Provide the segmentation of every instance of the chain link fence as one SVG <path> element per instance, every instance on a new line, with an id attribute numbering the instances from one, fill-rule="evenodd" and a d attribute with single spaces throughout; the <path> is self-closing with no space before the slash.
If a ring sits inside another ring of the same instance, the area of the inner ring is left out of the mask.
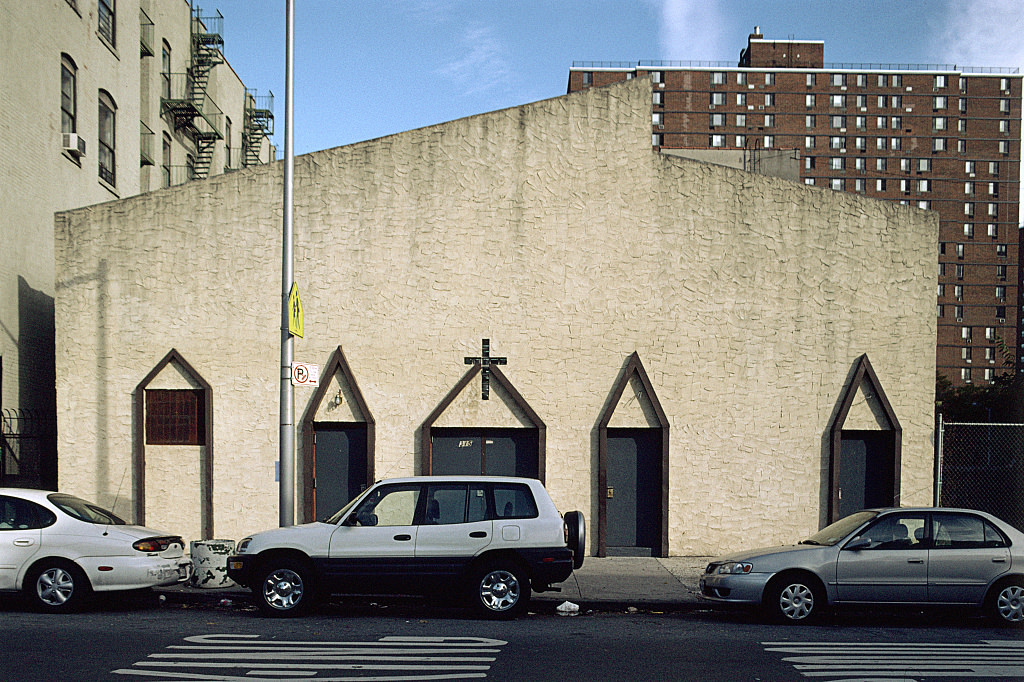
<path id="1" fill-rule="evenodd" d="M 944 423 L 940 417 L 937 461 L 936 466 L 936 499 L 939 506 L 957 507 L 981 510 L 992 514 L 1024 531 L 1024 424 L 966 423 Z"/>

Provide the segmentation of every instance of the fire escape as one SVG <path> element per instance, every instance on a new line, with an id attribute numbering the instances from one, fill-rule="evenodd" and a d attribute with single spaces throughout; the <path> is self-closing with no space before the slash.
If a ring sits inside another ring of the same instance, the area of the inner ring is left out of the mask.
<path id="1" fill-rule="evenodd" d="M 196 149 L 196 155 L 191 173 L 193 178 L 206 178 L 209 174 L 216 142 L 222 138 L 223 114 L 207 93 L 210 73 L 215 66 L 224 62 L 223 16 L 219 12 L 214 16 L 200 16 L 198 8 L 193 8 L 191 23 L 191 54 L 190 67 L 186 73 L 165 73 L 161 105 L 162 113 L 173 118 L 175 129 L 186 133 L 193 139 Z"/>
<path id="2" fill-rule="evenodd" d="M 272 91 L 267 95 L 257 95 L 256 90 L 247 88 L 245 93 L 244 124 L 242 137 L 243 149 L 243 161 L 244 167 L 260 165 L 266 162 L 262 157 L 263 139 L 269 140 L 274 131 L 273 101 L 274 97 Z M 273 160 L 272 155 L 268 160 Z"/>

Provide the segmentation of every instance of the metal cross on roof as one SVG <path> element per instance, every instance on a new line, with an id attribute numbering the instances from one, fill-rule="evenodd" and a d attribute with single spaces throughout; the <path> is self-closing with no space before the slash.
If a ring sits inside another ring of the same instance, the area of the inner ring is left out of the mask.
<path id="1" fill-rule="evenodd" d="M 489 400 L 489 387 L 490 365 L 503 365 L 507 364 L 507 357 L 490 357 L 490 348 L 489 339 L 482 339 L 482 355 L 479 357 L 465 357 L 465 364 L 479 364 L 482 366 L 481 373 L 481 400 Z"/>

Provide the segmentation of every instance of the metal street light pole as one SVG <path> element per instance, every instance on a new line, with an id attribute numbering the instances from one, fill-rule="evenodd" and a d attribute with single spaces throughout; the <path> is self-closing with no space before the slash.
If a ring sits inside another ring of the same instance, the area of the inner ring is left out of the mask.
<path id="1" fill-rule="evenodd" d="M 295 484 L 294 463 L 294 412 L 293 391 L 291 383 L 291 367 L 293 359 L 293 338 L 289 330 L 289 296 L 294 279 L 293 266 L 293 188 L 294 166 L 293 131 L 294 13 L 294 0 L 286 0 L 286 52 L 284 186 L 281 321 L 281 365 L 279 467 L 279 523 L 281 527 L 294 525 L 294 492 Z"/>

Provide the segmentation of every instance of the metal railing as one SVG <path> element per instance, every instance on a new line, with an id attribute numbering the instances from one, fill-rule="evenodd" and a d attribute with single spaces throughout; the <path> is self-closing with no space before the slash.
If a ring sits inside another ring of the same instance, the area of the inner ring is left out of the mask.
<path id="1" fill-rule="evenodd" d="M 45 481 L 44 460 L 46 456 L 55 457 L 55 443 L 53 443 L 53 418 L 38 411 L 5 409 L 0 413 L 0 486 L 27 487 L 42 487 L 50 482 Z"/>
<path id="2" fill-rule="evenodd" d="M 194 81 L 190 73 L 165 73 L 161 74 L 163 81 L 162 106 L 163 110 L 173 112 L 178 121 L 190 119 L 190 125 L 201 134 L 210 134 L 222 138 L 223 113 L 213 100 L 205 92 L 197 93 Z M 202 119 L 205 123 L 197 123 L 197 119 Z"/>
<path id="3" fill-rule="evenodd" d="M 140 56 L 146 57 L 155 55 L 155 51 L 154 46 L 155 42 L 155 26 L 153 22 L 144 10 L 140 7 L 139 11 L 140 15 Z"/>
<path id="4" fill-rule="evenodd" d="M 964 73 L 995 74 L 1020 74 L 1020 67 L 982 67 L 951 64 L 903 63 L 825 63 L 820 67 L 785 67 L 800 71 L 841 70 L 886 71 L 942 71 Z M 635 68 L 644 69 L 667 68 L 709 68 L 765 70 L 779 69 L 783 67 L 739 67 L 737 61 L 686 60 L 593 61 L 582 61 L 574 60 L 571 68 L 578 69 L 595 68 L 630 69 Z"/>

